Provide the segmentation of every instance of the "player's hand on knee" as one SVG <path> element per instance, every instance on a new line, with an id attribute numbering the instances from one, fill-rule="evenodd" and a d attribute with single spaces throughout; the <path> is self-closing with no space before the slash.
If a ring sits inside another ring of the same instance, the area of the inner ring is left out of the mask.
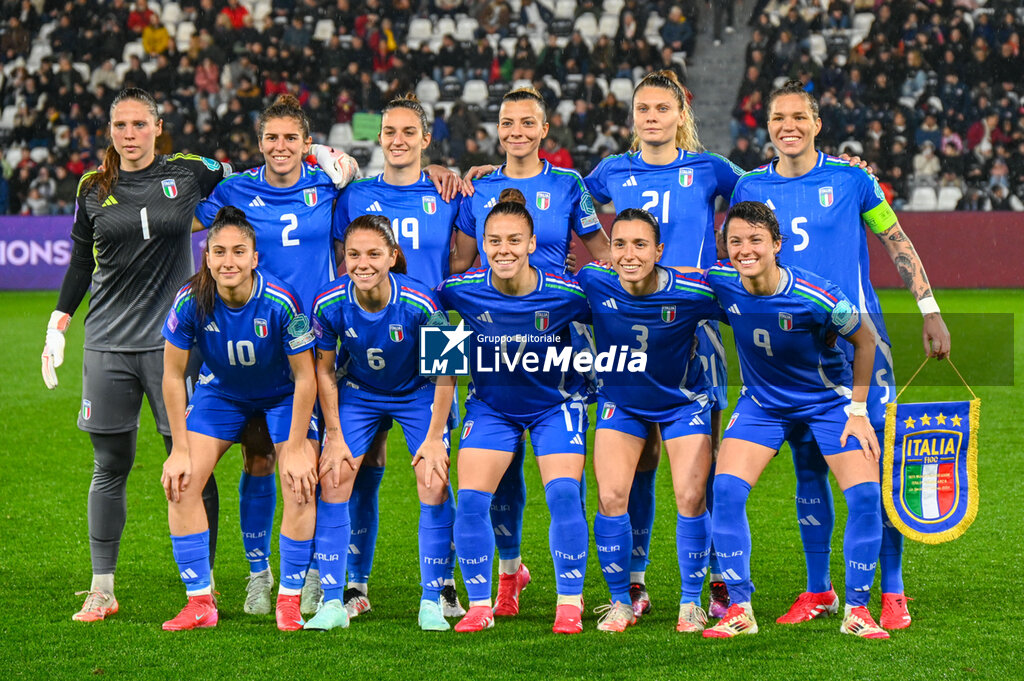
<path id="1" fill-rule="evenodd" d="M 332 436 L 329 432 L 326 437 L 320 458 L 318 479 L 326 484 L 330 484 L 333 488 L 337 488 L 341 481 L 343 467 L 347 466 L 353 473 L 356 469 L 355 459 L 341 435 Z"/>
<path id="2" fill-rule="evenodd" d="M 845 446 L 850 436 L 856 437 L 862 447 L 862 451 L 866 459 L 877 463 L 880 458 L 880 449 L 874 429 L 867 416 L 858 416 L 850 415 L 848 419 L 840 439 L 840 445 Z"/>
<path id="3" fill-rule="evenodd" d="M 163 467 L 161 482 L 164 488 L 166 497 L 171 503 L 180 501 L 183 493 L 188 487 L 191 481 L 191 458 L 188 450 L 184 447 L 174 446 L 171 453 L 165 461 Z"/>
<path id="4" fill-rule="evenodd" d="M 430 488 L 432 479 L 436 475 L 442 485 L 447 484 L 450 461 L 447 448 L 441 438 L 427 439 L 417 451 L 411 463 L 414 468 L 422 462 L 425 467 L 423 474 L 426 488 Z"/>
<path id="5" fill-rule="evenodd" d="M 334 149 L 326 145 L 314 144 L 310 146 L 310 152 L 316 159 L 317 163 L 327 174 L 337 189 L 343 188 L 353 180 L 359 177 L 359 166 L 353 157 L 343 151 Z"/>
<path id="6" fill-rule="evenodd" d="M 52 390 L 58 385 L 58 381 L 55 369 L 63 364 L 65 347 L 65 333 L 69 325 L 71 318 L 69 314 L 58 311 L 53 311 L 47 326 L 45 343 L 41 358 L 41 369 L 44 382 L 47 388 Z"/>
<path id="7" fill-rule="evenodd" d="M 304 441 L 293 445 L 290 441 L 285 443 L 279 456 L 279 468 L 283 480 L 289 487 L 300 504 L 305 504 L 315 500 L 316 479 L 315 464 L 315 457 L 310 457 Z"/>

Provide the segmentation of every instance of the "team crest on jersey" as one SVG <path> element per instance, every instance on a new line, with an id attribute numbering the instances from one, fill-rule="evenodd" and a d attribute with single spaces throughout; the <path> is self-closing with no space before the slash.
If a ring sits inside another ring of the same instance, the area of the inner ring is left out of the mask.
<path id="1" fill-rule="evenodd" d="M 545 331 L 548 329 L 550 321 L 550 313 L 547 311 L 535 311 L 535 328 L 539 331 Z"/>
<path id="2" fill-rule="evenodd" d="M 676 318 L 676 305 L 664 305 L 661 309 L 661 317 L 663 322 L 668 323 L 672 323 Z"/>
<path id="3" fill-rule="evenodd" d="M 254 327 L 256 335 L 260 338 L 265 338 L 268 334 L 268 324 L 267 320 L 260 318 L 256 318 L 254 321 Z"/>
<path id="4" fill-rule="evenodd" d="M 608 420 L 612 418 L 615 412 L 616 408 L 615 404 L 610 402 L 606 402 L 602 410 L 601 415 L 601 420 Z"/>
<path id="5" fill-rule="evenodd" d="M 89 420 L 91 417 L 91 401 L 86 399 L 82 400 L 81 414 L 83 420 Z"/>
<path id="6" fill-rule="evenodd" d="M 551 201 L 551 196 L 549 192 L 537 192 L 536 197 L 536 205 L 538 209 L 542 210 L 546 210 L 549 208 Z"/>
<path id="7" fill-rule="evenodd" d="M 422 204 L 423 210 L 426 214 L 431 215 L 435 214 L 437 209 L 436 197 L 430 196 L 422 196 Z"/>
<path id="8" fill-rule="evenodd" d="M 791 314 L 787 312 L 779 312 L 779 326 L 781 330 L 787 331 L 791 331 L 793 328 L 793 319 Z"/>
<path id="9" fill-rule="evenodd" d="M 174 179 L 164 179 L 161 183 L 163 192 L 167 198 L 172 199 L 176 198 L 178 195 L 178 190 Z"/>
<path id="10" fill-rule="evenodd" d="M 694 180 L 692 168 L 681 168 L 679 172 L 679 184 L 683 187 L 688 187 L 692 186 Z"/>
<path id="11" fill-rule="evenodd" d="M 834 192 L 832 186 L 827 186 L 819 188 L 819 201 L 822 207 L 830 207 L 834 201 Z"/>
<path id="12" fill-rule="evenodd" d="M 316 187 L 312 187 L 308 188 L 303 188 L 303 195 L 304 201 L 307 206 L 312 207 L 316 206 L 318 199 L 317 191 Z"/>
<path id="13" fill-rule="evenodd" d="M 396 342 L 402 342 L 404 339 L 404 330 L 401 324 L 392 324 L 389 328 L 389 334 L 391 341 Z"/>
<path id="14" fill-rule="evenodd" d="M 472 430 L 474 423 L 471 419 L 465 423 L 461 436 L 463 440 L 467 438 Z"/>

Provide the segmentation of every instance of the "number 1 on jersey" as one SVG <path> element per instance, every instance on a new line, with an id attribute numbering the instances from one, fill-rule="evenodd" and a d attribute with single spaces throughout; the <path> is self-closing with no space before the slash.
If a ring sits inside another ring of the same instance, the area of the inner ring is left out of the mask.
<path id="1" fill-rule="evenodd" d="M 415 250 L 419 249 L 418 219 L 414 217 L 401 218 L 403 219 L 396 218 L 392 220 L 392 227 L 396 237 L 404 237 L 411 240 L 411 248 Z"/>

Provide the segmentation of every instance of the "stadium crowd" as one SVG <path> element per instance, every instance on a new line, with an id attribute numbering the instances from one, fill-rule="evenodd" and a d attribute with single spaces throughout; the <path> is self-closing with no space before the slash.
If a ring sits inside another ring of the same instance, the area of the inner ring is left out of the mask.
<path id="1" fill-rule="evenodd" d="M 1024 210 L 1024 119 L 1021 98 L 1024 93 L 1024 58 L 1020 51 L 1024 4 L 1010 0 L 995 0 L 985 3 L 919 2 L 869 2 L 833 0 L 824 7 L 796 2 L 758 15 L 746 51 L 745 72 L 737 94 L 731 128 L 734 142 L 743 137 L 731 159 L 743 166 L 776 155 L 770 146 L 764 147 L 765 100 L 773 82 L 797 77 L 819 99 L 822 131 L 818 139 L 827 151 L 860 155 L 875 168 L 891 203 L 899 210 Z"/>
<path id="2" fill-rule="evenodd" d="M 313 123 L 316 141 L 353 148 L 353 155 L 374 173 L 383 165 L 373 151 L 380 105 L 405 91 L 416 91 L 434 119 L 431 160 L 463 169 L 495 161 L 500 155 L 492 124 L 502 95 L 515 84 L 533 83 L 554 113 L 542 155 L 557 165 L 588 171 L 603 157 L 626 150 L 630 143 L 628 93 L 643 72 L 668 67 L 685 83 L 686 61 L 696 50 L 701 3 L 627 0 L 542 1 L 474 0 L 272 0 L 206 0 L 163 3 L 121 0 L 6 0 L 0 38 L 0 140 L 3 144 L 0 214 L 70 214 L 79 176 L 98 164 L 107 142 L 107 110 L 120 87 L 137 86 L 151 90 L 163 106 L 164 131 L 157 148 L 205 154 L 244 168 L 256 164 L 255 116 L 273 97 L 289 92 L 298 96 Z M 746 170 L 775 155 L 764 132 L 764 101 L 772 82 L 799 77 L 821 101 L 823 149 L 860 155 L 876 168 L 892 203 L 901 209 L 1024 210 L 1024 131 L 1021 114 L 1020 2 L 993 0 L 976 9 L 947 2 L 836 0 L 829 2 L 758 3 L 731 125 L 734 148 L 729 158 Z M 715 16 L 716 44 L 724 21 Z"/>

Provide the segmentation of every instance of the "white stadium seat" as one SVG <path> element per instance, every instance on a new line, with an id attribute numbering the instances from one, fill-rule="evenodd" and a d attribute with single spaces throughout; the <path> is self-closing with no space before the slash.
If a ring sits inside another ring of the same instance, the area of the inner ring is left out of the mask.
<path id="1" fill-rule="evenodd" d="M 466 81 L 461 98 L 465 103 L 483 105 L 488 99 L 488 91 L 486 82 L 482 80 L 475 79 Z"/>
<path id="2" fill-rule="evenodd" d="M 937 200 L 937 210 L 944 211 L 954 211 L 963 194 L 960 188 L 955 186 L 945 186 L 940 188 Z"/>
<path id="3" fill-rule="evenodd" d="M 931 187 L 925 186 L 921 186 L 914 189 L 912 193 L 908 209 L 914 211 L 933 211 L 937 209 L 938 202 L 935 190 Z"/>
<path id="4" fill-rule="evenodd" d="M 418 83 L 415 90 L 417 98 L 422 102 L 433 104 L 439 100 L 441 95 L 439 86 L 437 82 L 429 78 L 425 78 Z"/>

